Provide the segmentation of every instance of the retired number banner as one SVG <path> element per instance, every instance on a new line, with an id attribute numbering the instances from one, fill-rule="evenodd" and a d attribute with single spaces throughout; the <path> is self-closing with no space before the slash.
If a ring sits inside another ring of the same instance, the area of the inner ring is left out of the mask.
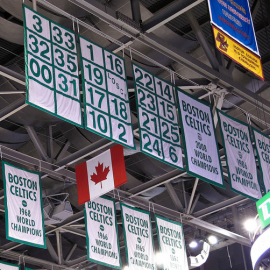
<path id="1" fill-rule="evenodd" d="M 177 93 L 179 110 L 178 111 L 181 125 L 186 161 L 187 172 L 192 175 L 211 184 L 213 184 L 219 187 L 225 188 L 221 164 L 218 149 L 212 115 L 211 106 L 197 99 L 183 91 L 177 88 Z"/>
<path id="2" fill-rule="evenodd" d="M 255 200 L 260 199 L 262 196 L 260 186 L 258 181 L 257 168 L 252 144 L 249 131 L 249 126 L 244 123 L 225 114 L 219 110 L 217 110 L 220 129 L 225 153 L 228 171 L 228 176 L 230 181 L 231 189 L 236 192 L 242 195 Z"/>
<path id="3" fill-rule="evenodd" d="M 163 260 L 163 270 L 189 270 L 188 264 L 183 231 L 182 224 L 175 222 L 159 216 L 155 215 L 159 245 Z"/>
<path id="4" fill-rule="evenodd" d="M 142 152 L 170 165 L 183 170 L 183 162 L 180 138 L 174 94 L 174 88 L 171 84 L 152 74 L 146 71 L 140 67 L 132 63 L 136 98 L 139 123 L 141 150 Z"/>
<path id="5" fill-rule="evenodd" d="M 80 36 L 79 38 L 80 42 L 81 64 L 84 98 L 85 128 L 97 134 L 130 148 L 136 149 L 134 140 L 129 99 L 126 77 L 125 60 L 117 55 L 86 39 Z"/>
<path id="6" fill-rule="evenodd" d="M 151 221 L 150 214 L 145 211 L 137 209 L 121 203 L 121 211 L 124 231 L 126 254 L 129 270 L 145 270 L 147 269 L 156 270 L 156 267 L 154 253 L 154 249 L 152 231 Z"/>
<path id="7" fill-rule="evenodd" d="M 88 252 L 87 253 L 88 260 L 105 266 L 114 268 L 121 269 L 121 261 L 118 234 L 117 221 L 116 217 L 115 204 L 114 200 L 109 198 L 100 197 L 92 201 L 85 203 L 85 216 L 86 226 L 87 248 Z"/>
<path id="8" fill-rule="evenodd" d="M 38 13 L 23 4 L 24 18 L 25 59 L 26 90 L 26 103 L 80 127 L 83 127 L 80 99 L 79 76 L 78 72 L 77 55 L 75 34 L 71 31 L 61 26 Z"/>
<path id="9" fill-rule="evenodd" d="M 256 129 L 252 128 L 257 154 L 258 159 L 261 173 L 261 177 L 262 177 L 265 194 L 269 192 L 270 190 L 270 141 L 269 137 L 264 134 Z"/>
<path id="10" fill-rule="evenodd" d="M 0 260 L 0 270 L 20 270 L 20 266 L 19 265 L 15 265 L 5 262 L 1 262 Z"/>
<path id="11" fill-rule="evenodd" d="M 5 201 L 5 213 L 6 239 L 28 245 L 47 249 L 46 248 L 46 244 L 44 224 L 41 182 L 40 174 L 39 173 L 19 168 L 6 162 L 2 161 Z"/>

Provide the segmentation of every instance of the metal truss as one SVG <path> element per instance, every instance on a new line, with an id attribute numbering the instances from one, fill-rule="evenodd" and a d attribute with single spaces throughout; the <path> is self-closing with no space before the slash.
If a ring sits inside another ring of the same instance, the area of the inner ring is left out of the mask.
<path id="1" fill-rule="evenodd" d="M 71 2 L 84 9 L 90 13 L 98 17 L 112 27 L 128 37 L 138 41 L 147 46 L 150 47 L 171 59 L 183 65 L 199 74 L 227 91 L 227 92 L 235 95 L 247 102 L 255 106 L 263 111 L 268 111 L 270 114 L 270 102 L 249 90 L 233 80 L 232 78 L 204 64 L 198 60 L 163 40 L 152 33 L 143 32 L 142 29 L 135 28 L 133 24 L 129 23 L 129 20 L 125 20 L 125 17 L 121 15 L 116 11 L 102 4 L 95 0 L 68 0 Z M 37 0 L 41 3 L 46 4 L 44 0 Z M 193 7 L 191 4 L 189 7 Z"/>
<path id="2" fill-rule="evenodd" d="M 261 109 L 270 112 L 270 102 L 254 93 L 232 80 L 230 76 L 223 72 L 220 64 L 212 53 L 200 30 L 198 23 L 190 12 L 188 16 L 194 31 L 198 34 L 198 38 L 206 53 L 211 64 L 212 68 L 204 64 L 158 37 L 151 32 L 183 13 L 188 11 L 204 0 L 191 0 L 175 1 L 144 22 L 139 26 L 140 17 L 133 15 L 134 25 L 118 12 L 94 0 L 68 0 L 95 15 L 125 35 L 119 41 L 126 46 L 131 45 L 134 39 L 152 48 L 173 60 L 193 70 L 216 85 L 218 85 L 227 92 L 235 95 Z M 201 218 L 220 210 L 246 201 L 247 199 L 240 195 L 197 212 L 193 213 L 199 194 L 195 197 L 196 187 L 188 204 L 185 197 L 185 205 L 183 206 L 170 182 L 186 174 L 178 170 L 174 170 L 128 191 L 117 190 L 117 192 L 111 191 L 107 195 L 119 201 L 128 203 L 145 210 L 166 217 L 220 236 L 227 239 L 232 243 L 236 242 L 246 246 L 251 246 L 250 239 L 221 228 L 203 220 Z M 68 166 L 101 150 L 105 150 L 115 144 L 107 139 L 102 139 L 62 159 L 63 156 L 69 145 L 68 140 L 59 153 L 55 164 L 51 164 L 52 150 L 46 153 L 32 127 L 26 127 L 30 137 L 41 156 L 42 160 L 34 158 L 28 155 L 0 146 L 2 157 L 29 166 L 43 173 L 42 178 L 49 176 L 67 182 L 76 183 L 75 173 L 68 170 Z M 74 244 L 65 260 L 62 254 L 60 229 L 84 237 L 86 231 L 69 226 L 84 218 L 83 210 L 56 226 L 45 226 L 46 235 L 55 231 L 57 242 L 57 250 L 56 252 L 48 240 L 48 250 L 54 262 L 42 260 L 28 256 L 23 256 L 25 262 L 43 267 L 57 269 L 72 269 L 87 259 L 86 255 L 70 262 L 69 260 L 78 245 Z M 173 210 L 158 204 L 150 202 L 140 197 L 139 194 L 164 184 L 177 210 Z M 12 250 L 23 245 L 13 242 L 0 246 L 0 257 L 20 261 L 21 254 Z M 26 106 L 24 97 L 0 111 L 0 122 Z M 18 83 L 25 85 L 25 77 L 0 65 L 0 74 Z M 120 50 L 122 46 L 112 44 L 111 49 L 116 52 Z M 138 8 L 138 1 L 132 0 L 133 9 Z M 5 212 L 4 206 L 0 204 L 0 212 Z M 36 0 L 44 5 L 48 2 L 42 0 Z M 0 201 L 4 192 L 0 191 Z M 183 181 L 183 194 L 185 194 Z M 50 147 L 52 142 L 47 142 Z M 138 125 L 134 125 L 135 130 Z"/>

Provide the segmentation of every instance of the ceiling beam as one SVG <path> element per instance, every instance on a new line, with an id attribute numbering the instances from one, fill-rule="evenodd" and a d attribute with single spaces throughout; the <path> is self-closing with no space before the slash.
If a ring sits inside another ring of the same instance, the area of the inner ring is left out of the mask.
<path id="1" fill-rule="evenodd" d="M 70 270 L 70 267 L 63 265 L 61 265 L 61 266 L 55 263 L 45 260 L 36 258 L 32 256 L 24 255 L 20 252 L 8 251 L 3 251 L 1 252 L 0 253 L 0 257 L 3 258 L 5 258 L 14 261 L 14 260 L 20 262 L 18 261 L 22 260 L 26 263 L 33 265 L 39 266 L 43 269 L 53 269 L 55 270 L 66 269 Z"/>
<path id="2" fill-rule="evenodd" d="M 194 184 L 191 195 L 187 210 L 187 214 L 190 214 L 190 212 L 194 196 L 195 196 L 195 194 L 199 180 L 199 178 L 196 178 Z"/>
<path id="3" fill-rule="evenodd" d="M 145 45 L 163 54 L 172 60 L 177 62 L 196 72 L 197 73 L 223 88 L 228 92 L 237 96 L 247 102 L 255 106 L 261 110 L 270 112 L 270 102 L 254 93 L 232 79 L 228 76 L 217 71 L 206 65 L 199 60 L 184 52 L 171 44 L 151 33 L 141 33 L 140 30 L 134 27 L 125 20 L 121 19 L 116 11 L 107 6 L 103 5 L 95 0 L 69 0 L 69 1 L 91 13 L 94 14 L 107 23 L 113 28 L 126 35 L 135 39 Z M 39 0 L 42 4 L 42 0 Z"/>
<path id="4" fill-rule="evenodd" d="M 177 0 L 172 3 L 157 12 L 150 18 L 143 23 L 143 30 L 148 33 L 149 33 L 155 30 L 161 26 L 165 24 L 184 13 L 197 5 L 203 2 L 203 0 Z"/>
<path id="5" fill-rule="evenodd" d="M 26 85 L 25 80 L 25 76 L 14 71 L 8 68 L 1 65 L 0 66 L 0 75 L 1 75 L 20 84 L 25 86 Z"/>
<path id="6" fill-rule="evenodd" d="M 76 242 L 72 247 L 71 249 L 67 255 L 66 259 L 65 257 L 65 262 L 69 261 L 72 255 L 77 247 L 77 246 Z"/>
<path id="7" fill-rule="evenodd" d="M 203 209 L 194 213 L 193 212 L 193 216 L 197 218 L 201 218 L 216 212 L 227 208 L 228 207 L 248 201 L 249 199 L 244 197 L 240 195 L 238 195 L 234 197 L 226 200 L 222 202 L 215 204 L 209 207 Z"/>
<path id="8" fill-rule="evenodd" d="M 165 183 L 165 187 L 167 188 L 167 191 L 175 206 L 178 211 L 183 211 L 183 206 L 176 192 L 171 183 Z"/>
<path id="9" fill-rule="evenodd" d="M 58 264 L 62 265 L 63 263 L 63 258 L 62 243 L 62 239 L 61 234 L 59 230 L 56 230 L 56 234 L 57 246 L 58 260 Z"/>
<path id="10" fill-rule="evenodd" d="M 249 246 L 250 244 L 249 240 L 235 234 L 229 234 L 231 233 L 210 223 L 199 220 L 190 215 L 186 215 L 183 213 L 170 209 L 158 204 L 150 203 L 153 204 L 153 208 L 156 214 L 159 214 L 173 220 L 178 219 L 178 221 L 182 221 L 181 220 L 180 216 L 183 215 L 187 217 L 187 219 L 183 220 L 183 223 L 193 226 L 194 225 L 206 231 L 210 232 L 215 233 L 223 237 L 231 239 L 241 244 Z M 137 196 L 139 194 L 132 194 L 118 189 L 119 196 L 121 201 L 124 200 L 130 203 L 135 206 L 142 208 L 149 211 L 149 201 Z M 53 228 L 48 225 L 45 230 L 46 235 L 55 231 L 61 228 L 74 223 L 84 218 L 84 212 L 80 211 L 64 221 L 59 225 Z M 159 185 L 165 181 L 172 181 L 168 178 L 170 174 L 171 178 L 174 174 L 174 179 L 180 177 L 179 170 L 175 170 L 169 173 L 168 173 L 163 176 L 155 179 L 154 180 L 155 183 L 157 179 L 158 181 L 157 185 Z M 10 242 L 0 247 L 0 249 L 9 250 L 16 248 L 23 245 L 14 242 Z M 110 191 L 107 195 L 114 197 L 114 193 Z M 73 174 L 73 181 L 75 181 L 75 173 L 69 172 Z M 153 188 L 153 180 L 148 182 L 150 182 Z M 23 154 L 24 158 L 28 156 Z M 14 152 L 21 154 L 15 150 Z M 186 172 L 182 172 L 182 174 L 186 174 Z M 139 186 L 142 188 L 144 184 Z M 47 165 L 49 163 L 43 162 Z"/>
<path id="11" fill-rule="evenodd" d="M 27 106 L 27 104 L 25 104 L 25 99 L 24 97 L 20 99 L 19 99 L 12 103 L 7 106 L 0 111 L 0 121 L 2 121 L 19 111 Z"/>
<path id="12" fill-rule="evenodd" d="M 131 194 L 128 192 L 118 189 L 118 193 L 119 195 L 120 201 L 124 201 L 136 207 L 149 211 L 149 205 L 151 205 L 151 209 L 154 209 L 154 213 L 165 217 L 172 220 L 186 224 L 191 226 L 195 226 L 200 229 L 204 231 L 209 232 L 224 238 L 229 239 L 246 246 L 251 246 L 251 241 L 247 238 L 224 229 L 208 222 L 193 217 L 172 209 L 166 207 L 146 200 L 140 197 L 134 197 L 130 198 Z M 114 197 L 114 192 L 112 191 L 106 194 L 107 196 Z"/>
<path id="13" fill-rule="evenodd" d="M 54 227 L 49 226 L 51 225 L 46 226 L 45 230 L 45 234 L 47 235 L 60 229 L 63 227 L 67 226 L 76 222 L 80 220 L 84 219 L 84 210 L 81 211 L 71 216 L 58 225 L 54 225 Z M 21 246 L 23 246 L 23 244 L 20 244 L 12 241 L 4 245 L 0 246 L 0 250 L 5 250 L 5 252 Z M 0 258 L 2 253 L 0 251 Z"/>
<path id="14" fill-rule="evenodd" d="M 49 160 L 49 158 L 40 140 L 33 127 L 31 126 L 25 126 L 25 128 L 27 131 L 30 138 L 42 160 L 47 161 Z"/>
<path id="15" fill-rule="evenodd" d="M 50 237 L 46 237 L 46 239 L 47 249 L 50 254 L 52 258 L 55 263 L 58 263 L 58 256 L 49 238 Z"/>
<path id="16" fill-rule="evenodd" d="M 191 10 L 190 10 L 186 12 L 186 15 L 193 30 L 196 36 L 206 55 L 213 69 L 217 70 L 218 72 L 219 68 L 219 64 L 216 58 L 211 50 L 210 46 L 204 35 L 204 34 L 201 29 L 197 20 L 193 14 Z"/>
<path id="17" fill-rule="evenodd" d="M 7 158 L 10 160 L 14 160 L 12 161 L 17 162 L 26 166 L 32 165 L 33 170 L 34 169 L 39 170 L 44 173 L 62 181 L 66 180 L 67 182 L 71 182 L 76 183 L 75 173 L 71 171 L 65 169 L 61 169 L 61 171 L 57 171 L 58 167 L 54 165 L 39 159 L 30 156 L 12 149 L 2 146 L 0 146 L 2 155 L 3 158 Z M 44 178 L 44 175 L 41 177 Z"/>
<path id="18" fill-rule="evenodd" d="M 135 22 L 139 24 L 141 23 L 141 19 L 140 4 L 139 0 L 130 0 L 131 7 L 132 13 L 132 17 Z"/>

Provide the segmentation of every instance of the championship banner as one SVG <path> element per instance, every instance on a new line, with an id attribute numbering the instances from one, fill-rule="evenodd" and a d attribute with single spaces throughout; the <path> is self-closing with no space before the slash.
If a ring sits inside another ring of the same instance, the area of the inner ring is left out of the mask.
<path id="1" fill-rule="evenodd" d="M 255 143 L 257 155 L 258 160 L 262 178 L 263 186 L 266 195 L 270 190 L 270 141 L 269 137 L 264 134 L 256 129 L 252 128 L 253 136 Z"/>
<path id="2" fill-rule="evenodd" d="M 83 127 L 80 98 L 79 77 L 77 60 L 76 39 L 75 34 L 71 31 L 61 26 L 31 9 L 23 4 L 24 25 L 25 61 L 26 93 L 26 103 L 53 115 L 79 127 Z"/>
<path id="3" fill-rule="evenodd" d="M 82 78 L 84 100 L 85 128 L 95 133 L 132 149 L 136 149 L 134 139 L 132 124 L 128 90 L 127 86 L 125 60 L 117 55 L 86 39 L 79 35 Z"/>
<path id="4" fill-rule="evenodd" d="M 166 270 L 189 270 L 188 264 L 183 231 L 182 224 L 175 222 L 159 216 L 155 215 L 158 239 L 159 243 L 160 251 L 162 253 L 163 263 L 163 269 Z"/>
<path id="5" fill-rule="evenodd" d="M 231 189 L 236 192 L 244 196 L 254 200 L 259 200 L 262 196 L 261 191 L 258 179 L 257 168 L 252 144 L 249 131 L 249 126 L 243 122 L 233 118 L 227 115 L 221 111 L 217 109 L 218 118 L 223 144 L 226 160 L 228 172 L 228 177 L 230 181 Z"/>
<path id="6" fill-rule="evenodd" d="M 141 151 L 144 153 L 172 166 L 183 170 L 183 164 L 182 151 L 176 109 L 174 94 L 174 89 L 173 85 L 150 73 L 138 66 L 132 63 L 136 100 L 139 124 Z"/>
<path id="7" fill-rule="evenodd" d="M 6 162 L 2 161 L 3 180 L 4 184 L 5 212 L 6 236 L 7 239 L 13 241 L 28 245 L 46 249 L 46 242 L 44 225 L 41 180 L 39 173 L 19 168 Z"/>
<path id="8" fill-rule="evenodd" d="M 125 244 L 126 252 L 126 256 L 129 270 L 143 270 L 147 269 L 156 270 L 155 258 L 154 253 L 154 246 L 152 233 L 151 218 L 149 213 L 145 211 L 137 209 L 121 203 L 121 212 L 124 230 Z"/>
<path id="9" fill-rule="evenodd" d="M 260 56 L 257 44 L 256 37 L 253 25 L 252 17 L 250 11 L 249 4 L 249 0 L 208 0 L 208 4 L 210 13 L 211 23 L 224 32 L 243 46 L 245 46 L 247 49 Z"/>
<path id="10" fill-rule="evenodd" d="M 0 270 L 20 270 L 20 266 L 19 265 L 15 265 L 5 262 L 1 262 L 0 260 Z"/>
<path id="11" fill-rule="evenodd" d="M 237 63 L 241 65 L 248 70 L 263 80 L 264 80 L 263 68 L 262 65 L 260 57 L 259 57 L 242 46 L 236 42 L 217 28 L 213 26 L 213 30 L 216 48 L 222 53 L 224 54 Z"/>
<path id="12" fill-rule="evenodd" d="M 218 149 L 212 113 L 210 105 L 199 100 L 177 88 L 178 110 L 181 127 L 186 160 L 186 169 L 189 174 L 202 180 L 222 188 L 225 188 L 222 169 Z"/>
<path id="13" fill-rule="evenodd" d="M 115 206 L 115 203 L 113 199 L 100 197 L 96 199 L 85 204 L 86 237 L 87 239 L 87 256 L 89 261 L 109 267 L 120 269 L 122 268 L 119 244 L 117 222 Z"/>

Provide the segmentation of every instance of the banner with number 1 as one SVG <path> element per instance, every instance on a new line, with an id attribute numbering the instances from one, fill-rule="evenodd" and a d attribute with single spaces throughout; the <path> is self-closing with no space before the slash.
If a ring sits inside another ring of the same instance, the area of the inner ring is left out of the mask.
<path id="1" fill-rule="evenodd" d="M 129 98 L 126 77 L 125 63 L 124 59 L 94 43 L 80 36 L 79 38 L 80 44 L 80 51 L 84 98 L 85 128 L 97 134 L 130 148 L 134 149 L 135 147 L 132 125 Z"/>

